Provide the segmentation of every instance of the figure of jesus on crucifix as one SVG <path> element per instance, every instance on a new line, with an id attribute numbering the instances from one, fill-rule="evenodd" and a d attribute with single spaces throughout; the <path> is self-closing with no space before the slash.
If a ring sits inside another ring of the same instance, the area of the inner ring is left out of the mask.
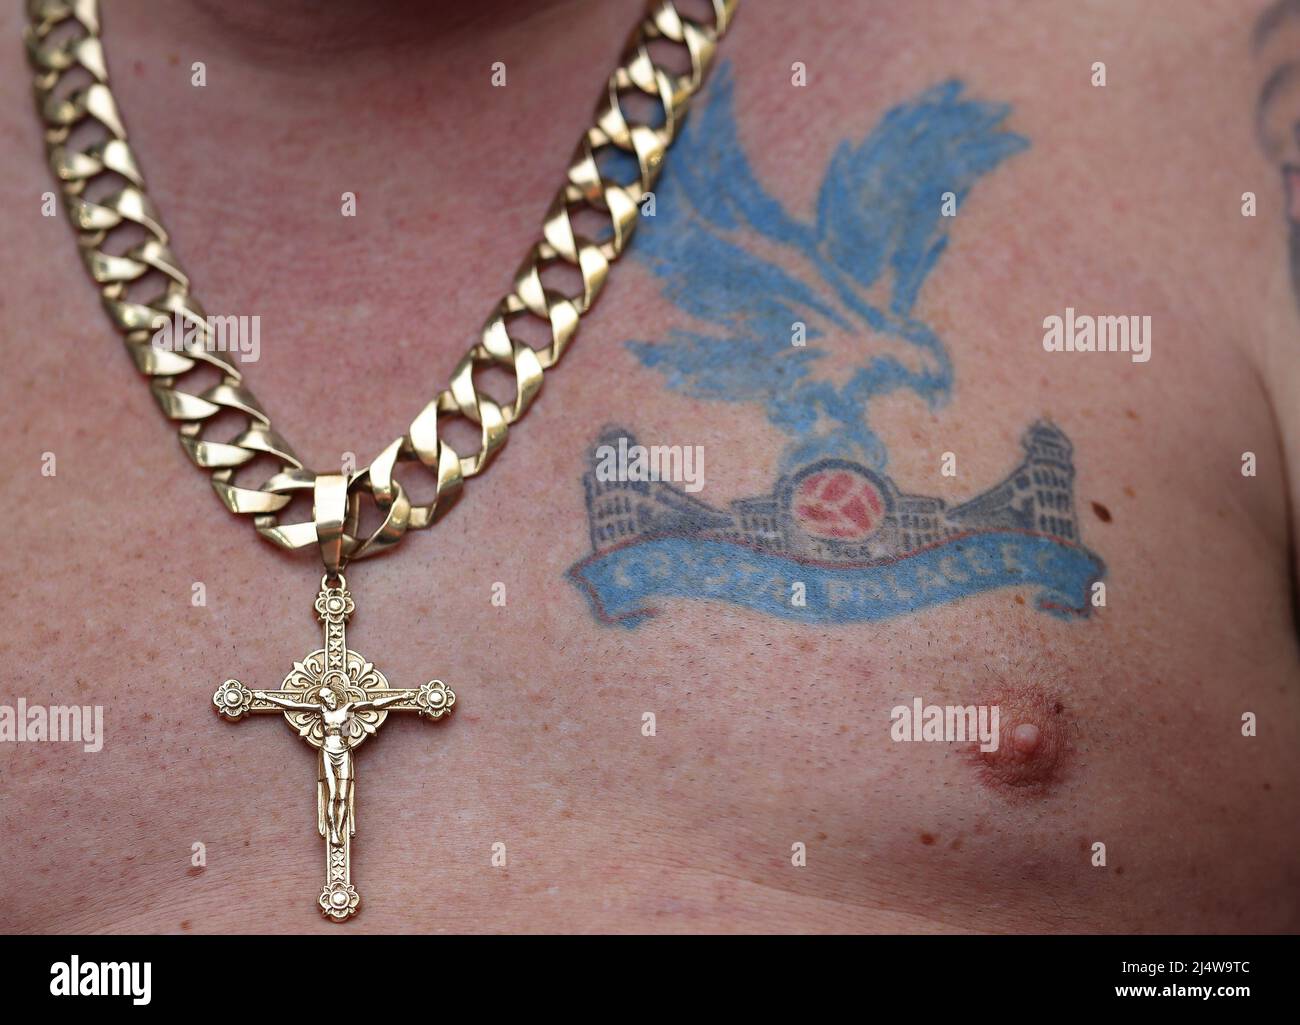
<path id="1" fill-rule="evenodd" d="M 406 700 L 406 695 L 401 692 L 370 700 L 340 702 L 338 694 L 329 684 L 344 684 L 343 674 L 336 672 L 328 675 L 318 693 L 319 703 L 295 701 L 268 691 L 264 696 L 265 700 L 285 709 L 313 714 L 321 716 L 324 741 L 319 750 L 320 782 L 326 787 L 325 816 L 330 844 L 339 845 L 346 829 L 350 836 L 356 831 L 349 828 L 348 810 L 353 800 L 353 764 L 350 735 L 350 729 L 354 713 L 382 709 Z"/>
<path id="2" fill-rule="evenodd" d="M 295 663 L 278 690 L 254 690 L 233 679 L 225 681 L 212 698 L 217 711 L 224 717 L 235 721 L 250 713 L 282 713 L 291 727 L 318 751 L 317 825 L 326 843 L 326 881 L 317 902 L 323 914 L 335 921 L 344 921 L 356 911 L 360 898 L 350 879 L 350 838 L 356 834 L 354 748 L 379 729 L 390 711 L 412 711 L 435 721 L 450 712 L 456 701 L 455 692 L 436 679 L 416 689 L 390 689 L 385 676 L 371 663 L 346 645 L 345 624 L 355 607 L 341 575 L 335 582 L 323 581 L 315 609 L 324 626 L 324 646 Z"/>

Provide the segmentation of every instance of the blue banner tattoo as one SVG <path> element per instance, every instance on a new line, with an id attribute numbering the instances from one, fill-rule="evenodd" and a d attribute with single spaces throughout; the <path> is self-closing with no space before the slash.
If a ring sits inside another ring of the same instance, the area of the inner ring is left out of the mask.
<path id="1" fill-rule="evenodd" d="M 780 478 L 771 493 L 717 509 L 665 481 L 613 479 L 597 469 L 600 444 L 634 445 L 628 431 L 609 432 L 593 450 L 593 467 L 584 479 L 593 553 L 569 570 L 601 621 L 635 627 L 653 613 L 656 597 L 723 601 L 809 623 L 876 621 L 1002 587 L 1035 587 L 1037 608 L 1061 616 L 1088 616 L 1091 585 L 1106 573 L 1101 559 L 1082 546 L 1074 511 L 1072 445 L 1050 422 L 1035 423 L 1024 435 L 1025 461 L 1001 483 L 953 509 L 941 499 L 903 493 L 886 473 L 888 450 L 870 425 L 873 400 L 903 389 L 938 409 L 952 393 L 953 369 L 945 342 L 913 312 L 922 286 L 947 247 L 950 219 L 941 212 L 945 193 L 960 208 L 977 180 L 1030 143 L 1002 126 L 1010 107 L 968 99 L 960 82 L 947 81 L 890 110 L 860 145 L 841 144 L 828 164 L 811 221 L 796 218 L 757 181 L 739 142 L 732 113 L 733 79 L 724 65 L 678 143 L 678 151 L 656 187 L 656 217 L 645 218 L 631 251 L 662 281 L 664 295 L 692 317 L 691 329 L 672 329 L 660 340 L 632 339 L 626 345 L 643 365 L 662 374 L 669 388 L 700 399 L 757 403 L 789 439 L 779 457 Z M 871 347 L 841 385 L 817 373 L 827 354 L 815 344 L 832 331 L 861 333 Z"/>
<path id="2" fill-rule="evenodd" d="M 1077 542 L 1070 443 L 1056 426 L 1041 421 L 1025 432 L 1025 461 L 997 486 L 950 510 L 943 499 L 902 494 L 890 478 L 846 459 L 824 458 L 779 481 L 771 495 L 733 501 L 727 510 L 717 509 L 664 481 L 600 479 L 596 453 L 602 445 L 636 444 L 625 431 L 608 431 L 593 451 L 593 467 L 584 477 L 593 553 L 570 569 L 570 578 L 583 587 L 600 621 L 634 627 L 655 613 L 651 599 L 675 597 L 723 600 L 789 619 L 815 623 L 881 620 L 1003 586 L 1038 587 L 1037 608 L 1061 616 L 1088 615 L 1091 585 L 1105 575 L 1102 561 Z M 804 586 L 803 603 L 791 602 L 795 583 Z"/>

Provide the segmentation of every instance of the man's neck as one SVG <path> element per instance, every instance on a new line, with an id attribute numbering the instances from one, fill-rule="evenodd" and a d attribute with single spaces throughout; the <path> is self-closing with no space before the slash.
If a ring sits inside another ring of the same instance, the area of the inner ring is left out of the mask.
<path id="1" fill-rule="evenodd" d="M 523 27 L 533 30 L 565 27 L 570 31 L 581 22 L 573 8 L 592 6 L 587 0 L 534 0 L 524 5 L 515 0 L 476 0 L 472 3 L 446 0 L 385 0 L 382 6 L 345 0 L 187 0 L 177 3 L 148 5 L 151 19 L 161 26 L 184 29 L 183 38 L 208 40 L 232 54 L 260 61 L 282 62 L 292 67 L 321 61 L 347 63 L 349 58 L 390 60 L 417 52 L 425 54 L 471 35 L 480 40 Z"/>
<path id="2" fill-rule="evenodd" d="M 246 47 L 271 46 L 288 53 L 305 5 L 292 2 L 281 26 L 254 43 L 256 20 L 269 3 L 220 5 L 227 27 L 217 27 L 204 1 L 163 5 L 127 0 L 105 11 L 104 38 L 113 84 L 133 145 L 182 263 L 209 313 L 261 315 L 261 357 L 249 380 L 305 456 L 319 466 L 337 463 L 337 451 L 312 447 L 324 438 L 347 438 L 358 453 L 381 449 L 445 380 L 510 282 L 512 272 L 538 234 L 541 219 L 630 29 L 642 10 L 642 0 L 587 5 L 578 19 L 559 1 L 518 17 L 503 15 L 482 23 L 483 32 L 437 33 L 424 15 L 399 57 L 383 44 L 385 29 L 358 31 L 355 52 L 333 58 L 304 45 L 300 62 L 271 62 Z M 321 393 L 351 374 L 382 402 L 330 402 L 331 427 L 321 428 Z M 325 3 L 331 33 L 356 15 Z M 314 362 L 329 372 L 302 374 Z"/>

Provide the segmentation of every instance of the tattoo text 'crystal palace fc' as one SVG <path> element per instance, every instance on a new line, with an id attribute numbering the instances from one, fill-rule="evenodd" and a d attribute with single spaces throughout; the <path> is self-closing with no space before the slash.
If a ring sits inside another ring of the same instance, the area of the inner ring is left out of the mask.
<path id="1" fill-rule="evenodd" d="M 585 589 L 600 620 L 633 626 L 655 611 L 648 603 L 657 597 L 720 599 L 801 621 L 832 622 L 884 619 L 993 588 L 1036 586 L 1038 608 L 1063 615 L 1088 615 L 1091 584 L 1105 575 L 1103 561 L 1080 545 L 1074 507 L 1072 447 L 1062 431 L 1041 420 L 1024 432 L 1025 459 L 1001 483 L 950 509 L 944 499 L 903 493 L 889 477 L 853 461 L 830 457 L 816 460 L 779 480 L 771 494 L 732 501 L 726 509 L 710 505 L 668 482 L 651 480 L 603 480 L 595 468 L 601 446 L 636 443 L 625 431 L 608 431 L 593 450 L 593 466 L 584 479 L 593 554 L 570 569 L 570 576 Z"/>

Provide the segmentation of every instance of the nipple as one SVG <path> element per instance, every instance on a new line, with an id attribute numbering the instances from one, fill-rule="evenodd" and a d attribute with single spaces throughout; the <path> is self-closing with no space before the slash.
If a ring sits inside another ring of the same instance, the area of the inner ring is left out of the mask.
<path id="1" fill-rule="evenodd" d="M 1026 756 L 1032 755 L 1039 745 L 1040 737 L 1040 728 L 1032 722 L 1022 722 L 1012 730 L 1012 742 L 1017 752 Z"/>
<path id="2" fill-rule="evenodd" d="M 1064 701 L 1031 684 L 1022 686 L 1001 686 L 986 700 L 999 709 L 999 743 L 995 750 L 982 751 L 977 748 L 971 752 L 980 782 L 1005 797 L 1026 798 L 1045 796 L 1051 793 L 1065 776 L 1072 749 L 1071 740 L 1075 724 Z"/>

